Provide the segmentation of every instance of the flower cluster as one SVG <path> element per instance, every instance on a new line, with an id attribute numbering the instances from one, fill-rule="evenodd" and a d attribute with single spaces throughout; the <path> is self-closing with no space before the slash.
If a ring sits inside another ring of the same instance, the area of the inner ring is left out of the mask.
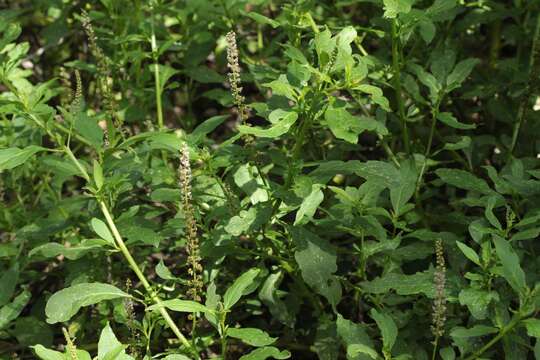
<path id="1" fill-rule="evenodd" d="M 229 69 L 228 77 L 231 90 L 233 98 L 235 104 L 238 108 L 239 117 L 241 122 L 243 122 L 245 118 L 245 103 L 244 105 L 245 98 L 241 95 L 242 89 L 240 85 L 241 80 L 240 77 L 241 70 L 239 64 L 239 56 L 237 44 L 236 39 L 236 35 L 234 31 L 230 31 L 226 36 L 227 50 L 227 65 Z"/>
<path id="2" fill-rule="evenodd" d="M 436 257 L 436 267 L 434 275 L 435 297 L 433 305 L 432 322 L 431 328 L 434 336 L 437 338 L 441 337 L 444 333 L 444 327 L 446 319 L 446 299 L 445 295 L 446 273 L 446 269 L 443 249 L 442 240 L 438 238 L 435 243 Z"/>
<path id="3" fill-rule="evenodd" d="M 189 289 L 188 294 L 190 298 L 196 301 L 202 301 L 200 296 L 203 287 L 201 258 L 199 254 L 199 240 L 197 234 L 197 226 L 194 214 L 194 209 L 192 203 L 192 193 L 191 184 L 192 176 L 190 162 L 189 148 L 185 142 L 181 150 L 180 159 L 179 177 L 182 196 L 182 207 L 185 218 L 186 230 L 188 261 L 189 268 L 188 272 L 191 277 L 188 282 Z"/>

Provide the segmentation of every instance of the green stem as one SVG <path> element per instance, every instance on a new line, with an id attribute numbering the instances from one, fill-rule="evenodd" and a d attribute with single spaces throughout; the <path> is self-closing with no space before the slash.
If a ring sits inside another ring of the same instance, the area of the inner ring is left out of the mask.
<path id="1" fill-rule="evenodd" d="M 398 112 L 402 127 L 403 135 L 402 133 L 404 146 L 407 153 L 410 153 L 410 143 L 408 130 L 405 115 L 405 110 L 403 98 L 402 93 L 400 61 L 400 43 L 398 29 L 397 24 L 397 20 L 393 18 L 392 23 L 392 54 L 393 76 L 394 89 L 396 94 L 396 98 L 398 106 Z"/>
<path id="2" fill-rule="evenodd" d="M 517 315 L 512 318 L 512 319 L 507 325 L 502 328 L 498 334 L 485 345 L 480 349 L 464 360 L 472 360 L 476 359 L 493 346 L 500 340 L 505 336 L 505 334 L 512 330 L 516 325 L 518 325 L 521 320 L 521 316 Z"/>
<path id="3" fill-rule="evenodd" d="M 439 338 L 439 336 L 436 336 L 435 340 L 433 344 L 434 345 L 433 348 L 432 356 L 432 360 L 435 360 L 437 351 L 438 344 Z"/>
<path id="4" fill-rule="evenodd" d="M 197 359 L 199 359 L 198 354 L 192 350 L 194 350 L 192 345 L 181 332 L 172 319 L 163 304 L 157 293 L 152 288 L 150 284 L 134 259 L 122 238 L 104 201 L 98 200 L 101 210 L 114 237 L 118 247 L 127 261 L 132 270 L 136 275 L 153 301 L 158 307 L 160 313 L 168 325 L 176 336 L 184 346 L 193 352 Z"/>
<path id="5" fill-rule="evenodd" d="M 520 132 L 521 127 L 525 122 L 525 111 L 532 91 L 533 83 L 540 74 L 540 67 L 537 63 L 540 57 L 540 13 L 537 18 L 537 19 L 529 63 L 528 79 L 526 87 L 521 98 L 515 123 L 510 147 L 508 157 L 511 158 L 513 154 Z"/>
<path id="6" fill-rule="evenodd" d="M 164 126 L 163 114 L 162 110 L 161 89 L 159 68 L 158 61 L 158 52 L 155 34 L 154 27 L 153 16 L 152 12 L 151 31 L 152 31 L 151 38 L 151 44 L 152 54 L 154 61 L 154 70 L 155 92 L 157 112 L 158 129 L 162 130 Z"/>

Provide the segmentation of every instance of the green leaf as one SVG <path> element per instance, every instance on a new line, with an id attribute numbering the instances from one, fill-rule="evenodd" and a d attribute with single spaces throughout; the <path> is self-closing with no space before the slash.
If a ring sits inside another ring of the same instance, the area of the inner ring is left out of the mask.
<path id="1" fill-rule="evenodd" d="M 92 218 L 91 222 L 91 226 L 94 232 L 101 238 L 114 245 L 115 243 L 113 236 L 108 227 L 103 221 L 97 218 Z"/>
<path id="2" fill-rule="evenodd" d="M 479 320 L 482 320 L 486 318 L 488 314 L 488 308 L 489 304 L 493 301 L 498 301 L 499 297 L 497 293 L 493 291 L 489 292 L 485 290 L 472 288 L 465 288 L 460 291 L 459 296 L 459 301 L 461 305 L 466 305 L 473 317 Z"/>
<path id="3" fill-rule="evenodd" d="M 156 69 L 156 65 L 159 75 L 159 88 L 158 90 L 160 95 L 162 94 L 166 84 L 172 76 L 173 76 L 179 72 L 175 69 L 169 66 L 160 64 L 151 64 L 150 67 L 151 72 L 154 73 Z"/>
<path id="4" fill-rule="evenodd" d="M 242 189 L 250 198 L 251 203 L 255 205 L 255 204 L 268 201 L 269 197 L 268 191 L 264 187 L 264 182 L 256 167 L 247 164 L 243 164 L 234 172 L 233 177 L 234 181 L 238 187 Z"/>
<path id="5" fill-rule="evenodd" d="M 405 14 L 410 12 L 413 2 L 413 0 L 383 0 L 384 6 L 384 17 L 389 18 L 393 18 L 397 17 L 397 15 L 401 14 Z"/>
<path id="6" fill-rule="evenodd" d="M 478 337 L 496 333 L 499 331 L 497 328 L 489 326 L 481 325 L 476 325 L 471 328 L 457 327 L 453 328 L 450 333 L 450 336 L 454 338 L 463 338 Z"/>
<path id="7" fill-rule="evenodd" d="M 248 354 L 243 356 L 238 359 L 241 360 L 264 360 L 269 358 L 280 359 L 288 359 L 291 355 L 289 351 L 285 350 L 281 351 L 275 347 L 263 347 L 254 350 Z"/>
<path id="8" fill-rule="evenodd" d="M 274 29 L 280 26 L 279 22 L 273 19 L 267 17 L 261 14 L 251 11 L 244 14 L 248 17 L 260 24 L 264 24 L 269 25 Z"/>
<path id="9" fill-rule="evenodd" d="M 471 58 L 462 61 L 458 63 L 454 69 L 449 75 L 447 79 L 447 92 L 451 91 L 454 89 L 459 87 L 465 79 L 469 76 L 473 69 L 480 61 L 479 59 Z"/>
<path id="10" fill-rule="evenodd" d="M 235 281 L 226 291 L 224 295 L 223 300 L 224 306 L 226 310 L 231 309 L 239 300 L 243 295 L 246 295 L 248 290 L 251 286 L 255 279 L 260 273 L 261 270 L 257 268 L 253 268 L 243 273 L 239 278 L 238 277 Z"/>
<path id="11" fill-rule="evenodd" d="M 528 336 L 535 337 L 535 338 L 540 339 L 540 319 L 531 318 L 523 321 L 524 324 L 526 328 Z"/>
<path id="12" fill-rule="evenodd" d="M 272 90 L 272 94 L 275 95 L 283 96 L 289 99 L 289 100 L 296 101 L 297 96 L 295 92 L 294 88 L 289 82 L 286 75 L 282 74 L 277 79 L 271 82 L 263 84 L 263 86 L 268 87 Z"/>
<path id="13" fill-rule="evenodd" d="M 361 354 L 366 355 L 370 358 L 375 360 L 379 358 L 378 353 L 370 347 L 366 345 L 362 344 L 352 344 L 348 346 L 347 347 L 347 357 L 348 359 L 352 359 L 356 357 Z"/>
<path id="14" fill-rule="evenodd" d="M 272 114 L 278 115 L 278 121 L 273 123 L 272 127 L 265 129 L 258 127 L 243 125 L 238 125 L 238 131 L 242 134 L 250 134 L 258 137 L 267 138 L 276 138 L 282 135 L 287 133 L 291 127 L 296 121 L 298 118 L 298 113 L 294 112 L 288 112 L 280 109 L 276 109 L 268 116 L 272 117 Z"/>
<path id="15" fill-rule="evenodd" d="M 374 119 L 363 116 L 353 116 L 344 108 L 337 108 L 329 107 L 325 112 L 325 119 L 328 126 L 336 138 L 345 140 L 355 144 L 358 142 L 358 136 L 365 131 L 374 131 L 381 135 L 387 135 L 388 132 L 385 126 Z"/>
<path id="16" fill-rule="evenodd" d="M 4 170 L 9 170 L 14 168 L 24 163 L 32 156 L 38 152 L 46 150 L 45 148 L 38 146 L 32 145 L 22 149 L 15 147 L 3 149 L 0 149 L 0 172 Z"/>
<path id="17" fill-rule="evenodd" d="M 354 173 L 363 178 L 369 181 L 380 184 L 388 188 L 395 188 L 400 186 L 400 172 L 395 166 L 390 163 L 381 161 L 367 161 L 367 162 L 359 164 L 355 166 Z"/>
<path id="18" fill-rule="evenodd" d="M 170 354 L 172 355 L 168 355 L 162 360 L 190 360 L 192 359 L 184 355 L 178 354 Z"/>
<path id="19" fill-rule="evenodd" d="M 451 113 L 447 112 L 442 112 L 437 115 L 437 119 L 443 123 L 451 127 L 458 129 L 467 130 L 476 128 L 476 124 L 465 124 L 458 121 Z"/>
<path id="20" fill-rule="evenodd" d="M 133 360 L 133 357 L 126 354 L 125 350 L 127 346 L 120 343 L 116 337 L 108 322 L 101 332 L 98 344 L 98 360 Z"/>
<path id="21" fill-rule="evenodd" d="M 102 283 L 81 283 L 61 290 L 53 294 L 47 302 L 45 310 L 47 318 L 47 322 L 51 324 L 68 321 L 71 317 L 75 315 L 81 307 L 92 305 L 105 300 L 109 300 L 119 298 L 127 298 L 132 296 L 111 285 Z"/>
<path id="22" fill-rule="evenodd" d="M 103 141 L 103 132 L 102 128 L 98 124 L 96 118 L 87 116 L 89 115 L 81 112 L 76 114 L 73 126 L 76 132 L 91 143 L 93 147 L 97 149 L 101 148 Z"/>
<path id="23" fill-rule="evenodd" d="M 199 312 L 203 313 L 208 312 L 212 312 L 212 310 L 201 304 L 197 302 L 189 300 L 173 299 L 169 300 L 161 301 L 161 304 L 167 308 L 173 311 L 180 312 L 192 313 Z M 150 311 L 159 310 L 160 306 L 158 303 L 147 308 Z"/>
<path id="24" fill-rule="evenodd" d="M 502 275 L 505 279 L 516 292 L 522 295 L 527 287 L 525 279 L 525 274 L 521 268 L 519 258 L 508 241 L 494 234 L 493 239 L 497 255 L 501 262 L 502 266 Z"/>
<path id="25" fill-rule="evenodd" d="M 249 345 L 258 347 L 270 345 L 275 342 L 277 338 L 270 337 L 265 331 L 255 328 L 227 328 L 227 336 L 242 340 L 244 342 Z"/>
<path id="26" fill-rule="evenodd" d="M 259 292 L 259 298 L 268 308 L 273 318 L 292 328 L 295 321 L 294 313 L 280 297 L 282 291 L 278 289 L 283 277 L 283 271 L 278 272 L 273 274 L 270 274 L 263 284 Z"/>
<path id="27" fill-rule="evenodd" d="M 312 219 L 318 207 L 324 199 L 324 195 L 320 188 L 320 184 L 313 184 L 311 192 L 307 197 L 304 198 L 300 207 L 296 214 L 294 225 L 298 225 L 307 223 L 311 219 Z"/>
<path id="28" fill-rule="evenodd" d="M 57 351 L 52 350 L 48 349 L 43 346 L 39 344 L 32 347 L 35 353 L 40 359 L 45 360 L 67 360 L 64 354 Z"/>
<path id="29" fill-rule="evenodd" d="M 450 142 L 445 143 L 444 148 L 446 150 L 454 150 L 452 151 L 461 150 L 470 147 L 470 146 L 472 142 L 471 138 L 468 136 L 460 136 L 458 141 L 454 143 L 448 143 Z"/>
<path id="30" fill-rule="evenodd" d="M 466 171 L 458 169 L 437 169 L 435 172 L 443 182 L 459 188 L 471 191 L 475 191 L 484 194 L 492 194 L 493 192 L 485 181 Z"/>
<path id="31" fill-rule="evenodd" d="M 87 239 L 82 241 L 79 245 L 73 246 L 66 246 L 62 244 L 51 242 L 53 243 L 47 243 L 34 248 L 28 253 L 28 257 L 38 256 L 42 256 L 46 258 L 52 258 L 61 255 L 65 256 L 68 260 L 75 260 L 80 258 L 90 252 L 90 251 L 99 249 L 103 247 L 105 243 L 102 239 Z"/>
<path id="32" fill-rule="evenodd" d="M 417 178 L 418 177 L 415 163 L 413 159 L 408 159 L 410 160 L 402 162 L 399 172 L 399 185 L 390 187 L 390 199 L 396 216 L 400 216 L 405 205 L 414 194 L 416 188 Z"/>
<path id="33" fill-rule="evenodd" d="M 477 265 L 481 266 L 480 258 L 479 257 L 475 251 L 470 247 L 463 243 L 456 240 L 456 244 L 458 247 L 467 258 Z"/>
<path id="34" fill-rule="evenodd" d="M 98 191 L 101 189 L 104 183 L 103 172 L 102 168 L 98 161 L 94 160 L 93 165 L 93 173 L 94 181 L 96 185 Z"/>
<path id="35" fill-rule="evenodd" d="M 11 298 L 15 290 L 19 277 L 20 272 L 18 263 L 16 263 L 8 269 L 4 271 L 0 279 L 0 306 L 6 304 Z"/>
<path id="36" fill-rule="evenodd" d="M 168 280 L 175 280 L 177 279 L 166 266 L 161 258 L 158 264 L 155 269 L 156 273 L 161 279 Z"/>
<path id="37" fill-rule="evenodd" d="M 10 323 L 12 321 L 16 319 L 30 300 L 32 295 L 28 290 L 24 290 L 23 292 L 16 297 L 12 302 L 7 304 L 0 308 L 0 330 L 6 328 Z"/>
<path id="38" fill-rule="evenodd" d="M 197 126 L 188 136 L 191 141 L 196 144 L 200 142 L 207 135 L 224 122 L 230 115 L 217 115 L 219 116 L 214 116 L 206 120 Z"/>
<path id="39" fill-rule="evenodd" d="M 359 283 L 364 291 L 369 293 L 378 294 L 388 293 L 390 290 L 394 289 L 398 295 L 405 295 L 424 294 L 431 298 L 434 296 L 434 288 L 432 283 L 433 279 L 433 271 L 426 271 L 410 275 L 394 273 L 389 273 L 370 281 L 366 281 Z"/>
<path id="40" fill-rule="evenodd" d="M 499 195 L 493 195 L 488 198 L 488 202 L 487 202 L 484 214 L 492 226 L 501 231 L 503 230 L 500 222 L 496 216 L 494 215 L 493 210 L 496 204 L 497 200 L 498 200 L 502 197 Z"/>
<path id="41" fill-rule="evenodd" d="M 341 298 L 341 285 L 337 278 L 333 275 L 337 270 L 336 259 L 337 261 L 336 250 L 329 243 L 316 235 L 301 227 L 292 227 L 291 232 L 295 245 L 296 243 L 295 259 L 300 268 L 302 276 L 306 283 L 318 293 L 324 296 L 334 308 Z"/>
<path id="42" fill-rule="evenodd" d="M 383 343 L 383 347 L 385 352 L 390 353 L 397 339 L 398 330 L 396 325 L 392 318 L 388 315 L 384 313 L 379 313 L 374 307 L 370 312 L 371 317 L 374 319 L 381 332 Z"/>

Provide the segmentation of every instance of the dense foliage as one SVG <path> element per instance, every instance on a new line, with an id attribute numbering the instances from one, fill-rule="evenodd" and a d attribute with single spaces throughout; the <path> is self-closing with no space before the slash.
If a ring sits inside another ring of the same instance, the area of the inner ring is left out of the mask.
<path id="1" fill-rule="evenodd" d="M 0 117 L 0 358 L 57 360 L 202 359 L 468 359 L 540 359 L 540 245 L 540 27 L 540 0 L 447 0 L 103 0 L 99 1 L 13 0 L 0 2 Z"/>

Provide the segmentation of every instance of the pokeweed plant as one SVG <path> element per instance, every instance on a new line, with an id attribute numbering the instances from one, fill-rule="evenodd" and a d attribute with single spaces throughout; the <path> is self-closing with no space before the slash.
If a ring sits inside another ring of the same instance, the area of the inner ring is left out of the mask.
<path id="1" fill-rule="evenodd" d="M 402 359 L 540 359 L 540 296 L 538 251 L 540 178 L 539 147 L 540 1 L 335 1 L 116 1 L 92 2 L 16 2 L 0 12 L 0 328 L 0 358 L 81 359 Z"/>

